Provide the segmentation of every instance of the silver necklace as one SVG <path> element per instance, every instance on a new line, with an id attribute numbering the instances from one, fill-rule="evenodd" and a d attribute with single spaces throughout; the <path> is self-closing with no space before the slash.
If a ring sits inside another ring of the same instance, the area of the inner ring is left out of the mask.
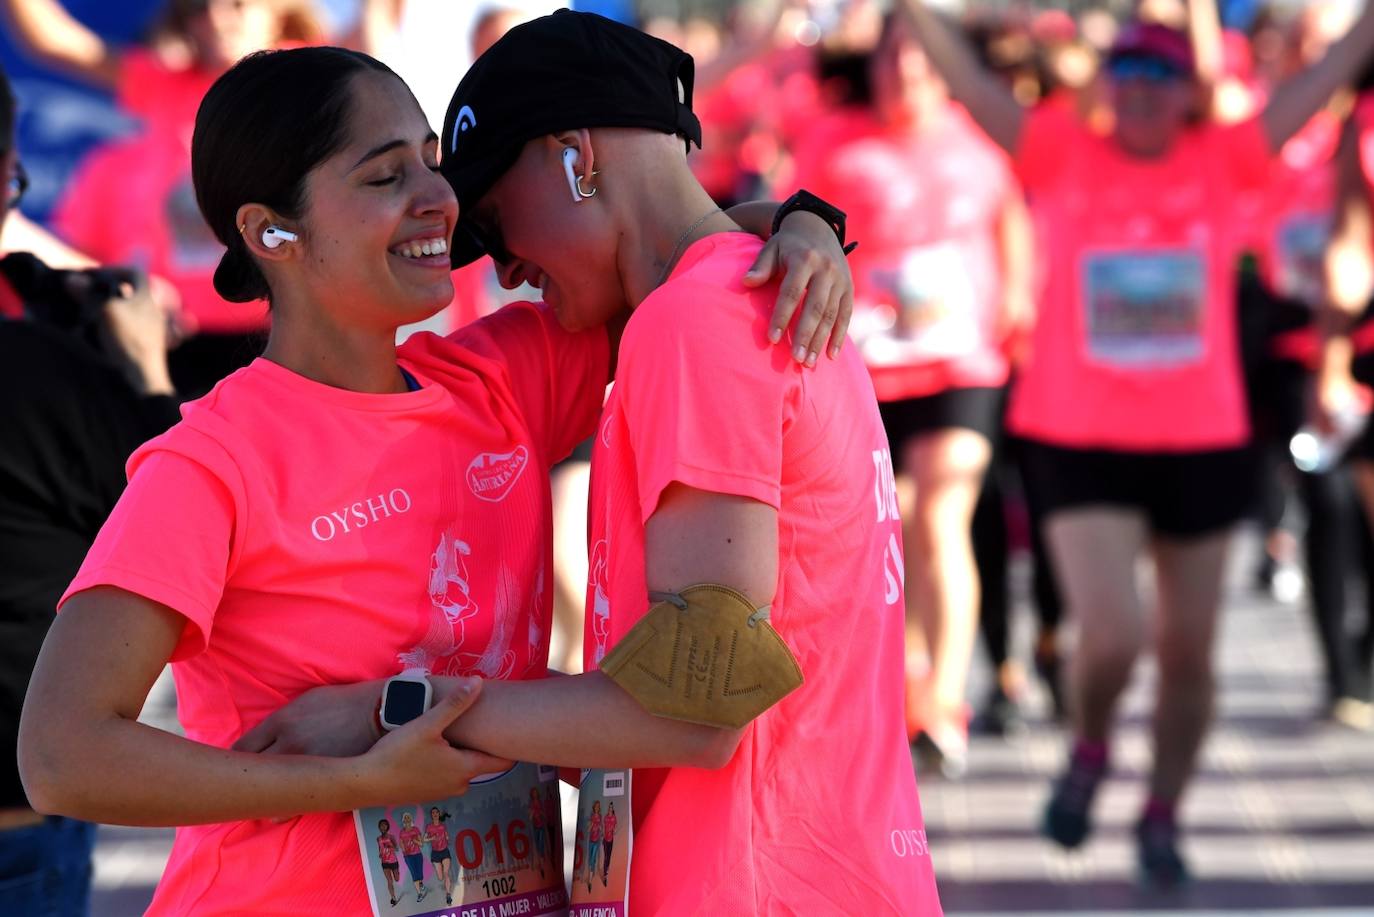
<path id="1" fill-rule="evenodd" d="M 698 219 L 686 229 L 678 239 L 667 261 L 654 286 L 656 288 L 664 283 L 680 255 L 680 250 L 691 234 L 713 215 L 723 212 L 722 208 L 716 207 Z"/>

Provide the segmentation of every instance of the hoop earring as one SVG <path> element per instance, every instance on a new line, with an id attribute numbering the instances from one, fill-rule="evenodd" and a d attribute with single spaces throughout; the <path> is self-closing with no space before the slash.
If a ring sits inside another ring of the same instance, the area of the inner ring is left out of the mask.
<path id="1" fill-rule="evenodd" d="M 578 176 L 575 183 L 575 188 L 580 198 L 587 199 L 594 197 L 598 190 L 595 186 L 589 191 L 583 189 L 582 184 L 585 176 Z M 590 175 L 595 176 L 600 174 L 599 170 L 594 170 Z"/>

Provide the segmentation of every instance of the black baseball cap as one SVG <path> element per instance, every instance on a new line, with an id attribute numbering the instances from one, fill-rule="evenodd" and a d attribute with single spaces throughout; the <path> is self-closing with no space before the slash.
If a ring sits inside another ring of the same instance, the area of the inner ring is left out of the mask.
<path id="1" fill-rule="evenodd" d="M 701 144 L 701 125 L 692 111 L 694 64 L 689 53 L 631 27 L 595 14 L 564 9 L 514 27 L 474 62 L 456 89 L 446 113 L 441 138 L 441 172 L 453 187 L 460 205 L 460 219 L 450 251 L 455 269 L 487 255 L 490 243 L 467 216 L 478 201 L 513 164 L 528 140 L 565 130 L 602 127 L 643 128 L 681 135 L 689 143 Z"/>

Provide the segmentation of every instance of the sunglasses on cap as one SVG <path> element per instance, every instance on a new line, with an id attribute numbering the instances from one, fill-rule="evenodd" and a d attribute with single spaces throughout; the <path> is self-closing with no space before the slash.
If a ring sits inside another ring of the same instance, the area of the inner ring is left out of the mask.
<path id="1" fill-rule="evenodd" d="M 1139 80 L 1149 83 L 1159 84 L 1184 80 L 1187 74 L 1175 64 L 1162 58 L 1149 56 L 1136 56 L 1132 55 L 1118 58 L 1110 62 L 1107 69 L 1111 78 L 1116 81 Z"/>

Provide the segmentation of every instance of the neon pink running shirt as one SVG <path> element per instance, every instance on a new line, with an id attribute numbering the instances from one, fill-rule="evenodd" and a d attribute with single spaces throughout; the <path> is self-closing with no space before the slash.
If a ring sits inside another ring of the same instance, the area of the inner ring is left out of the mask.
<path id="1" fill-rule="evenodd" d="M 517 303 L 447 338 L 416 334 L 399 349 L 400 362 L 424 387 L 408 394 L 365 394 L 324 386 L 260 358 L 184 409 L 183 422 L 138 450 L 129 462 L 130 483 L 66 595 L 108 584 L 162 603 L 186 618 L 173 659 L 180 718 L 189 739 L 225 748 L 269 714 L 311 687 L 375 680 L 409 669 L 517 680 L 544 676 L 551 619 L 551 512 L 547 470 L 593 430 L 609 369 L 605 332 L 567 334 L 545 307 Z M 149 914 L 366 914 L 368 897 L 350 812 L 180 828 Z"/>
<path id="2" fill-rule="evenodd" d="M 386 864 L 397 864 L 396 839 L 391 834 L 378 836 L 377 841 L 381 863 Z"/>
<path id="3" fill-rule="evenodd" d="M 414 827 L 409 828 L 403 828 L 400 832 L 400 838 L 403 852 L 405 855 L 412 856 L 420 853 L 422 848 L 422 841 L 423 835 L 419 828 Z"/>
<path id="4" fill-rule="evenodd" d="M 1037 239 L 1047 255 L 1047 275 L 1028 361 L 1015 382 L 1008 425 L 1021 436 L 1062 446 L 1148 452 L 1186 452 L 1239 447 L 1249 434 L 1237 336 L 1235 266 L 1246 236 L 1235 215 L 1243 193 L 1262 186 L 1270 175 L 1270 150 L 1258 119 L 1227 127 L 1210 125 L 1186 132 L 1168 155 L 1153 161 L 1126 156 L 1112 138 L 1099 136 L 1062 111 L 1037 109 L 1028 115 L 1016 164 L 1042 231 Z"/>
<path id="5" fill-rule="evenodd" d="M 432 851 L 447 849 L 449 845 L 449 837 L 447 827 L 441 823 L 437 825 L 430 823 L 425 827 L 425 836 L 429 843 Z"/>
<path id="6" fill-rule="evenodd" d="M 812 913 L 933 915 L 941 913 L 905 732 L 902 708 L 903 626 L 901 531 L 886 441 L 867 371 L 853 347 L 805 372 L 765 336 L 776 288 L 747 291 L 738 282 L 762 244 L 743 234 L 714 234 L 690 246 L 667 281 L 634 310 L 620 347 L 618 373 L 594 447 L 590 520 L 593 554 L 587 601 L 586 660 L 590 669 L 647 611 L 643 532 L 664 488 L 675 481 L 700 490 L 753 498 L 779 510 L 779 574 L 771 621 L 796 655 L 807 682 L 747 727 L 733 761 L 717 771 L 686 767 L 632 771 L 629 814 L 629 913 L 658 915 Z M 862 812 L 861 827 L 835 840 L 836 811 Z"/>
<path id="7" fill-rule="evenodd" d="M 1005 204 L 1019 192 L 1007 157 L 973 124 L 962 107 L 951 103 L 936 122 L 920 133 L 889 128 L 870 113 L 840 112 L 819 125 L 797 155 L 797 184 L 844 206 L 849 237 L 861 243 L 848 260 L 855 282 L 856 308 L 850 330 L 870 369 L 879 401 L 926 396 L 954 387 L 1002 386 L 1008 379 L 1009 365 L 996 336 L 1003 288 L 999 235 Z"/>

